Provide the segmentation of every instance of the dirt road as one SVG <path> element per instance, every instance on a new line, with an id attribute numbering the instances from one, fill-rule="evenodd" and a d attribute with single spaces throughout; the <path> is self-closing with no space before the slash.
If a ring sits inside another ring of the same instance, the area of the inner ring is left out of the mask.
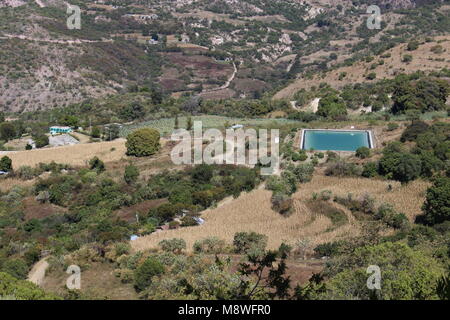
<path id="1" fill-rule="evenodd" d="M 47 261 L 48 257 L 45 257 L 36 263 L 32 268 L 28 275 L 28 276 L 27 280 L 32 282 L 36 284 L 37 285 L 41 285 L 45 277 L 45 273 L 49 265 Z"/>

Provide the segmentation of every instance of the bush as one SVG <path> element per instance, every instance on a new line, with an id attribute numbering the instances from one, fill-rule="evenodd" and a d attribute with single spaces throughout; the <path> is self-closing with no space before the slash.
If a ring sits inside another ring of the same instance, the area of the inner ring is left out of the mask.
<path id="1" fill-rule="evenodd" d="M 327 167 L 325 170 L 325 175 L 330 176 L 357 176 L 361 175 L 362 170 L 361 167 L 353 163 L 348 163 L 343 160 L 336 160 L 338 161 L 328 163 Z"/>
<path id="2" fill-rule="evenodd" d="M 361 174 L 363 177 L 370 178 L 377 176 L 378 168 L 378 164 L 375 162 L 369 162 L 364 164 L 362 173 Z"/>
<path id="3" fill-rule="evenodd" d="M 272 205 L 272 209 L 277 212 L 281 214 L 287 214 L 291 212 L 292 208 L 293 201 L 290 197 L 289 195 L 281 193 L 274 193 L 271 198 Z"/>
<path id="4" fill-rule="evenodd" d="M 3 156 L 0 160 L 0 171 L 3 171 L 8 172 L 12 170 L 12 160 L 7 156 Z"/>
<path id="5" fill-rule="evenodd" d="M 402 61 L 402 62 L 407 63 L 411 62 L 413 60 L 413 56 L 408 54 L 407 54 L 403 56 Z"/>
<path id="6" fill-rule="evenodd" d="M 399 125 L 397 123 L 393 122 L 391 124 L 390 122 L 387 126 L 387 131 L 393 131 L 399 128 Z"/>
<path id="7" fill-rule="evenodd" d="M 422 208 L 424 214 L 425 222 L 430 225 L 439 224 L 450 220 L 450 177 L 439 177 L 434 181 L 432 186 L 427 190 L 426 195 L 426 199 Z"/>
<path id="8" fill-rule="evenodd" d="M 323 117 L 336 119 L 342 116 L 347 115 L 346 105 L 343 100 L 334 94 L 330 94 L 320 100 L 318 110 L 316 114 Z"/>
<path id="9" fill-rule="evenodd" d="M 370 156 L 370 152 L 371 153 L 369 148 L 362 146 L 364 147 L 359 147 L 356 151 L 355 155 L 358 157 L 362 159 L 368 158 Z"/>
<path id="10" fill-rule="evenodd" d="M 178 254 L 182 252 L 182 250 L 186 249 L 186 241 L 180 238 L 172 238 L 174 239 L 170 239 L 162 240 L 159 244 L 159 245 L 163 251 L 170 252 Z"/>
<path id="11" fill-rule="evenodd" d="M 163 273 L 165 269 L 161 262 L 160 262 L 153 257 L 148 257 L 143 264 L 138 267 L 135 271 L 134 276 L 134 286 L 138 291 L 142 291 L 150 285 L 152 281 L 152 277 L 159 275 Z"/>
<path id="12" fill-rule="evenodd" d="M 132 156 L 140 157 L 153 155 L 159 150 L 160 146 L 160 135 L 158 131 L 154 129 L 148 128 L 144 128 L 135 131 L 127 136 L 126 146 L 127 150 L 127 155 Z"/>
<path id="13" fill-rule="evenodd" d="M 26 279 L 29 270 L 28 266 L 24 260 L 20 259 L 9 259 L 4 262 L 2 267 L 2 271 L 5 272 L 18 279 Z"/>
<path id="14" fill-rule="evenodd" d="M 50 300 L 59 299 L 58 297 L 51 294 L 48 294 L 43 290 L 33 283 L 23 280 L 18 280 L 10 275 L 4 272 L 0 272 L 0 297 L 12 297 L 18 300 Z"/>
<path id="15" fill-rule="evenodd" d="M 96 173 L 101 173 L 101 172 L 105 171 L 105 167 L 104 162 L 100 160 L 97 156 L 96 156 L 89 160 L 89 162 L 90 170 L 94 170 L 98 172 Z"/>
<path id="16" fill-rule="evenodd" d="M 15 172 L 19 177 L 21 179 L 25 180 L 29 180 L 33 179 L 35 175 L 34 172 L 33 168 L 32 168 L 29 166 L 20 166 Z"/>
<path id="17" fill-rule="evenodd" d="M 410 41 L 407 46 L 407 50 L 409 51 L 413 51 L 417 49 L 418 49 L 419 45 L 419 42 L 415 40 L 411 41 Z"/>
<path id="18" fill-rule="evenodd" d="M 43 134 L 39 134 L 32 137 L 34 142 L 35 142 L 36 148 L 41 148 L 48 145 L 49 143 L 49 139 L 47 135 Z"/>
<path id="19" fill-rule="evenodd" d="M 418 120 L 414 120 L 411 125 L 408 126 L 402 134 L 401 138 L 399 139 L 403 142 L 408 141 L 415 141 L 420 134 L 424 133 L 429 129 L 429 125 L 422 121 Z"/>
<path id="20" fill-rule="evenodd" d="M 320 257 L 324 257 L 324 256 L 328 257 L 332 257 L 340 254 L 342 246 L 342 242 L 337 241 L 337 242 L 324 243 L 319 245 L 314 248 L 314 252 Z"/>
<path id="21" fill-rule="evenodd" d="M 130 164 L 125 167 L 124 175 L 124 179 L 126 183 L 130 185 L 136 182 L 139 176 L 139 172 L 138 168 L 131 164 Z"/>
<path id="22" fill-rule="evenodd" d="M 310 182 L 312 178 L 314 171 L 314 166 L 311 164 L 300 164 L 294 168 L 292 172 L 293 172 L 298 182 L 303 183 Z"/>
<path id="23" fill-rule="evenodd" d="M 225 241 L 216 237 L 211 237 L 196 241 L 193 246 L 193 248 L 194 252 L 199 253 L 215 254 L 219 254 L 224 252 L 226 246 Z"/>
<path id="24" fill-rule="evenodd" d="M 251 249 L 264 250 L 266 247 L 268 239 L 266 235 L 259 234 L 254 232 L 239 232 L 234 235 L 233 245 L 237 253 L 246 253 Z"/>
<path id="25" fill-rule="evenodd" d="M 371 72 L 373 73 L 369 73 L 366 77 L 366 79 L 371 80 L 377 79 L 376 78 L 377 76 L 375 72 Z"/>
<path id="26" fill-rule="evenodd" d="M 421 172 L 421 162 L 420 158 L 416 155 L 408 154 L 409 153 L 404 153 L 400 155 L 399 160 L 397 165 L 393 171 L 393 178 L 398 181 L 399 181 L 403 184 L 407 183 L 416 179 L 420 176 Z"/>

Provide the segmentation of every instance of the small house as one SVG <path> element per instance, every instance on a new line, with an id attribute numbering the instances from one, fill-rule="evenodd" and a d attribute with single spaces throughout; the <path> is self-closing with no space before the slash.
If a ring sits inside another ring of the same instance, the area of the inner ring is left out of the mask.
<path id="1" fill-rule="evenodd" d="M 50 128 L 50 133 L 51 135 L 60 134 L 65 134 L 73 132 L 72 128 L 67 126 L 53 126 L 51 127 Z"/>

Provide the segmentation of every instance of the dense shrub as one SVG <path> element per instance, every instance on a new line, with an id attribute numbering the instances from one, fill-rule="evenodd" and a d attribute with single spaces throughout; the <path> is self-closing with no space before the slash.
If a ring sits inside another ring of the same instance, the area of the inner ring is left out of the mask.
<path id="1" fill-rule="evenodd" d="M 12 160 L 7 156 L 3 156 L 0 160 L 0 171 L 3 171 L 8 172 L 12 170 Z"/>
<path id="2" fill-rule="evenodd" d="M 11 298 L 19 300 L 50 300 L 59 299 L 58 297 L 51 294 L 47 293 L 39 287 L 32 282 L 23 280 L 19 280 L 4 272 L 0 272 L 0 297 Z"/>
<path id="3" fill-rule="evenodd" d="M 162 274 L 165 270 L 163 264 L 153 257 L 149 257 L 135 270 L 134 277 L 134 286 L 138 291 L 142 291 L 150 285 L 152 281 L 152 277 Z"/>
<path id="4" fill-rule="evenodd" d="M 166 239 L 159 242 L 159 245 L 163 251 L 171 252 L 174 253 L 178 254 L 182 252 L 182 250 L 186 249 L 186 241 L 180 238 L 174 238 L 172 239 Z"/>
<path id="5" fill-rule="evenodd" d="M 96 156 L 89 160 L 89 162 L 90 170 L 94 170 L 98 173 L 105 171 L 105 166 L 104 162 L 100 160 L 97 156 Z"/>
<path id="6" fill-rule="evenodd" d="M 28 274 L 29 268 L 25 261 L 21 259 L 8 259 L 3 263 L 1 271 L 5 272 L 18 279 L 26 279 Z"/>
<path id="7" fill-rule="evenodd" d="M 320 100 L 318 109 L 317 114 L 324 117 L 329 118 L 338 119 L 339 117 L 347 115 L 346 106 L 342 99 L 340 99 L 337 95 L 331 94 Z"/>
<path id="8" fill-rule="evenodd" d="M 349 163 L 344 161 L 345 160 L 338 160 L 334 162 L 329 162 L 325 170 L 325 174 L 328 176 L 357 176 L 361 175 L 362 170 L 361 167 L 353 163 Z"/>
<path id="9" fill-rule="evenodd" d="M 426 199 L 422 208 L 424 215 L 424 221 L 428 224 L 432 225 L 442 223 L 450 220 L 450 177 L 439 177 L 434 181 L 432 186 L 427 190 L 426 195 Z"/>
<path id="10" fill-rule="evenodd" d="M 253 232 L 239 232 L 234 235 L 233 245 L 237 253 L 245 253 L 251 249 L 264 250 L 266 247 L 268 239 L 266 235 L 260 234 Z"/>
<path id="11" fill-rule="evenodd" d="M 368 158 L 370 155 L 370 149 L 367 147 L 362 146 L 364 147 L 359 147 L 356 151 L 355 155 L 360 158 L 363 159 Z"/>
<path id="12" fill-rule="evenodd" d="M 423 133 L 427 131 L 429 127 L 425 122 L 418 120 L 414 120 L 411 125 L 408 126 L 403 133 L 400 139 L 402 142 L 409 141 L 414 141 L 417 139 L 418 135 Z"/>
<path id="13" fill-rule="evenodd" d="M 194 243 L 193 248 L 194 252 L 199 253 L 216 254 L 223 253 L 225 249 L 226 246 L 225 241 L 216 237 L 211 237 L 200 240 L 198 240 Z"/>
<path id="14" fill-rule="evenodd" d="M 396 166 L 393 171 L 393 178 L 396 180 L 401 182 L 402 184 L 407 183 L 416 179 L 420 176 L 422 168 L 421 167 L 421 162 L 420 158 L 416 155 L 405 153 L 399 156 L 398 162 Z"/>
<path id="15" fill-rule="evenodd" d="M 47 135 L 43 134 L 37 134 L 32 137 L 35 144 L 36 148 L 41 148 L 47 146 L 49 143 L 49 138 Z"/>
<path id="16" fill-rule="evenodd" d="M 139 176 L 139 171 L 137 167 L 131 164 L 130 164 L 125 167 L 124 175 L 124 179 L 127 184 L 132 184 L 136 182 Z"/>
<path id="17" fill-rule="evenodd" d="M 283 214 L 288 214 L 290 213 L 292 209 L 293 201 L 290 197 L 289 195 L 281 193 L 273 193 L 272 197 L 271 198 L 272 205 L 272 209 L 277 212 Z"/>
<path id="18" fill-rule="evenodd" d="M 311 164 L 301 164 L 297 166 L 292 170 L 292 171 L 296 177 L 298 181 L 298 182 L 303 183 L 310 182 L 312 178 L 314 170 L 314 166 Z"/>
<path id="19" fill-rule="evenodd" d="M 158 131 L 154 129 L 150 128 L 144 128 L 135 131 L 127 136 L 126 149 L 127 147 L 127 155 L 132 156 L 140 157 L 153 155 L 159 150 L 160 146 L 160 135 Z"/>
<path id="20" fill-rule="evenodd" d="M 378 163 L 374 162 L 369 162 L 364 164 L 362 173 L 361 174 L 363 177 L 370 178 L 377 176 L 378 170 Z"/>

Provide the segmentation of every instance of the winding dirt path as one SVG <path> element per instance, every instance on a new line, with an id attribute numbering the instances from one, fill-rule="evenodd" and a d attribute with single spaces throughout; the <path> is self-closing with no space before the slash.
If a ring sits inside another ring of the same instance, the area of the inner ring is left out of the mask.
<path id="1" fill-rule="evenodd" d="M 36 263 L 29 272 L 27 280 L 36 284 L 37 285 L 41 285 L 45 277 L 45 275 L 46 271 L 49 266 L 48 262 L 47 261 L 48 257 L 45 257 Z"/>
<path id="2" fill-rule="evenodd" d="M 41 42 L 55 43 L 62 44 L 73 44 L 90 43 L 109 42 L 113 42 L 114 40 L 113 39 L 91 40 L 82 39 L 66 40 L 46 39 L 38 38 L 22 35 L 4 34 L 4 36 L 0 37 L 0 39 L 16 39 L 32 41 Z"/>
<path id="3" fill-rule="evenodd" d="M 234 79 L 236 75 L 238 70 L 236 65 L 234 61 L 232 62 L 234 70 L 232 74 L 229 79 L 225 82 L 225 84 L 217 88 L 210 89 L 202 91 L 201 94 L 204 94 L 213 92 L 226 89 L 230 86 L 231 83 Z"/>

